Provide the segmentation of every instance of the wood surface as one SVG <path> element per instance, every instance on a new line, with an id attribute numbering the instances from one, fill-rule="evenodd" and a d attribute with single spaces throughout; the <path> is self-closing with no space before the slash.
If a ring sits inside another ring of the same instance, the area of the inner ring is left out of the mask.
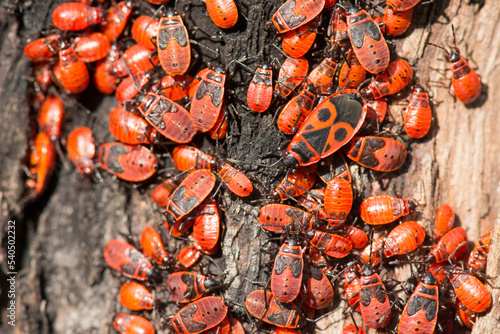
<path id="1" fill-rule="evenodd" d="M 17 277 L 17 325 L 14 329 L 6 324 L 4 308 L 1 312 L 1 333 L 107 333 L 117 310 L 117 293 L 123 280 L 106 267 L 101 252 L 109 240 L 131 234 L 136 240 L 145 226 L 155 226 L 162 218 L 149 196 L 153 185 L 135 188 L 106 176 L 103 183 L 95 184 L 79 175 L 69 161 L 61 162 L 48 192 L 36 203 L 23 202 L 23 177 L 22 168 L 30 136 L 30 113 L 27 90 L 29 86 L 30 64 L 23 54 L 24 45 L 50 23 L 50 14 L 59 2 L 27 2 L 7 0 L 0 13 L 0 216 L 3 227 L 9 219 L 17 222 L 19 273 Z M 431 133 L 423 139 L 409 143 L 409 160 L 402 170 L 382 177 L 381 182 L 370 182 L 365 173 L 360 178 L 362 196 L 385 193 L 416 199 L 420 205 L 419 220 L 431 222 L 439 205 L 447 202 L 456 212 L 458 224 L 465 228 L 472 245 L 487 228 L 496 225 L 488 265 L 488 274 L 497 278 L 500 268 L 499 226 L 500 166 L 499 112 L 500 88 L 499 58 L 500 46 L 500 1 L 487 0 L 483 3 L 454 0 L 445 0 L 417 6 L 410 31 L 396 41 L 398 55 L 410 61 L 420 82 L 431 87 L 436 103 Z M 262 204 L 242 200 L 225 192 L 222 198 L 226 220 L 222 250 L 214 259 L 227 270 L 224 297 L 240 304 L 255 287 L 247 281 L 267 281 L 265 263 L 272 260 L 271 254 L 265 252 L 268 237 L 260 230 L 255 219 Z M 203 40 L 204 44 L 221 49 L 223 63 L 253 55 L 277 40 L 271 31 L 266 30 L 266 23 L 283 1 L 277 0 L 263 1 L 243 0 L 236 3 L 246 18 L 241 17 L 238 28 L 222 32 L 224 44 Z M 272 124 L 273 113 L 258 114 L 249 113 L 233 100 L 238 115 L 231 116 L 229 137 L 224 146 L 227 157 L 234 160 L 270 162 L 258 158 L 275 153 L 276 147 L 287 139 Z M 449 70 L 444 75 L 435 69 L 447 69 L 443 51 L 425 44 L 429 42 L 452 46 L 451 23 L 455 26 L 458 47 L 464 56 L 468 53 L 482 78 L 483 93 L 477 102 L 467 107 L 453 98 L 445 87 L 431 81 L 449 82 Z M 67 114 L 65 136 L 76 126 L 91 124 L 98 142 L 112 141 L 107 126 L 107 113 L 117 104 L 113 96 L 96 99 L 96 91 L 83 93 L 79 99 L 85 107 L 78 105 L 72 97 L 64 97 Z M 241 164 L 257 188 L 256 198 L 269 192 L 283 176 L 283 170 Z M 499 289 L 489 288 L 493 298 L 492 310 L 479 318 L 472 333 L 493 333 L 500 328 Z M 202 3 L 194 1 L 185 24 L 201 26 L 211 34 L 220 31 L 210 20 Z M 317 333 L 331 333 L 343 326 L 343 315 L 338 311 L 319 323 Z M 4 229 L 0 239 L 1 289 L 5 292 L 6 255 Z M 405 102 L 393 100 L 389 110 L 399 125 Z M 244 312 L 233 304 L 231 310 L 246 320 Z M 235 85 L 238 96 L 244 100 L 245 88 Z M 240 70 L 233 80 L 249 81 Z M 500 287 L 499 278 L 491 282 L 491 287 Z M 177 1 L 177 8 L 183 8 L 185 1 Z M 207 57 L 211 52 L 197 48 Z"/>

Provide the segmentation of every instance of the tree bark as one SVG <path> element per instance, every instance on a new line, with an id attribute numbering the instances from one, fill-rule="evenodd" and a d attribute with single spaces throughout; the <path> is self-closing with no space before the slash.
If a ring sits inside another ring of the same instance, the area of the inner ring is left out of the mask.
<path id="1" fill-rule="evenodd" d="M 39 3 L 18 3 L 25 10 L 15 16 L 0 7 L 0 98 L 2 110 L 0 114 L 0 209 L 1 223 L 16 220 L 17 254 L 16 302 L 17 318 L 15 329 L 6 323 L 6 314 L 2 313 L 0 330 L 4 333 L 90 333 L 109 332 L 114 314 L 120 310 L 117 297 L 122 279 L 113 274 L 103 260 L 102 251 L 108 240 L 130 235 L 136 240 L 145 226 L 155 226 L 162 218 L 149 196 L 155 184 L 132 187 L 105 175 L 104 182 L 96 184 L 78 175 L 70 162 L 60 162 L 50 188 L 36 204 L 23 201 L 24 178 L 22 170 L 31 131 L 28 91 L 29 82 L 23 78 L 31 75 L 30 64 L 22 53 L 27 39 L 38 38 L 38 31 L 49 28 L 51 11 L 61 2 Z M 487 0 L 484 4 L 455 0 L 416 6 L 411 30 L 396 40 L 398 55 L 410 61 L 420 82 L 430 87 L 436 102 L 431 133 L 422 140 L 407 142 L 409 159 L 401 171 L 382 176 L 381 183 L 371 182 L 364 173 L 357 182 L 363 184 L 361 198 L 376 194 L 398 194 L 405 198 L 415 198 L 420 204 L 419 220 L 432 222 L 438 206 L 446 202 L 456 211 L 458 224 L 466 229 L 470 241 L 475 242 L 486 229 L 495 225 L 487 274 L 498 277 L 500 221 L 497 200 L 500 194 L 500 157 L 500 141 L 495 133 L 500 125 L 495 98 L 500 98 L 500 78 L 497 55 L 500 50 L 500 2 Z M 247 281 L 267 281 L 270 273 L 265 264 L 274 259 L 264 250 L 269 246 L 255 218 L 262 204 L 240 199 L 224 191 L 220 191 L 226 227 L 220 250 L 214 261 L 226 269 L 224 296 L 230 302 L 230 309 L 250 328 L 245 312 L 235 304 L 243 304 L 245 296 L 257 287 Z M 230 87 L 239 98 L 228 98 L 237 111 L 230 115 L 229 134 L 222 151 L 231 160 L 269 162 L 259 157 L 276 154 L 276 148 L 287 140 L 272 123 L 275 110 L 260 115 L 243 109 L 239 100 L 245 101 L 246 88 L 235 83 L 248 82 L 248 78 L 232 65 L 229 71 L 235 71 Z M 203 38 L 199 31 L 190 36 L 211 48 L 221 48 L 222 64 L 256 55 L 266 46 L 266 55 L 282 60 L 282 55 L 269 45 L 281 43 L 266 24 L 283 1 L 277 0 L 261 1 L 236 1 L 241 14 L 237 28 L 222 32 L 223 43 Z M 483 94 L 472 106 L 465 106 L 448 94 L 447 89 L 433 85 L 431 81 L 450 82 L 450 71 L 445 72 L 446 78 L 434 68 L 447 69 L 442 50 L 426 46 L 427 41 L 445 46 L 452 43 L 451 24 L 455 26 L 458 47 L 466 57 L 466 45 L 482 76 Z M 100 97 L 91 89 L 77 99 L 93 113 L 89 115 L 72 97 L 63 96 L 67 112 L 64 138 L 74 127 L 91 124 L 97 143 L 113 141 L 107 126 L 108 113 L 117 103 L 114 96 Z M 271 190 L 283 176 L 283 169 L 261 167 L 241 162 L 257 190 L 252 199 L 257 199 Z M 184 23 L 190 28 L 196 25 L 211 34 L 221 31 L 210 20 L 202 3 L 196 2 L 189 9 Z M 494 302 L 491 311 L 478 318 L 472 333 L 490 333 L 499 327 L 500 310 Z M 325 333 L 342 328 L 345 318 L 340 310 L 318 323 Z M 0 260 L 2 273 L 1 290 L 8 291 L 7 277 L 6 227 L 2 231 Z M 402 125 L 401 112 L 405 104 L 393 98 L 390 110 L 395 122 Z M 205 62 L 218 63 L 210 51 L 195 46 Z M 177 1 L 177 8 L 182 14 L 186 1 Z M 490 289 L 494 301 L 498 300 L 499 289 Z M 339 304 L 340 295 L 337 281 L 335 306 Z M 170 240 L 170 251 L 174 251 L 177 241 Z M 174 314 L 172 306 L 160 314 Z M 4 306 L 9 301 L 3 293 L 1 302 Z M 258 56 L 246 64 L 260 63 Z M 491 285 L 497 288 L 500 284 L 497 278 Z M 385 191 L 379 185 L 389 186 Z"/>

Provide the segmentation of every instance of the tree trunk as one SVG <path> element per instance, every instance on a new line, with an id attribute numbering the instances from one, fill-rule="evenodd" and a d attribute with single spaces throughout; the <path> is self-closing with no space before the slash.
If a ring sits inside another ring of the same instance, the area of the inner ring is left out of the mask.
<path id="1" fill-rule="evenodd" d="M 35 333 L 105 333 L 111 327 L 114 314 L 120 310 L 117 295 L 122 281 L 106 265 L 101 254 L 108 240 L 130 235 L 136 240 L 145 226 L 155 226 L 162 218 L 150 197 L 154 184 L 134 188 L 105 175 L 104 182 L 95 184 L 79 175 L 70 162 L 59 163 L 50 188 L 36 203 L 26 203 L 23 199 L 24 176 L 22 170 L 31 131 L 28 91 L 30 84 L 24 77 L 31 75 L 30 63 L 22 54 L 27 39 L 37 38 L 40 30 L 49 28 L 52 10 L 61 2 L 36 1 L 31 4 L 6 0 L 10 10 L 24 9 L 15 16 L 0 7 L 0 98 L 2 110 L 0 114 L 0 181 L 0 216 L 5 225 L 9 220 L 16 221 L 16 328 L 7 325 L 7 314 L 2 312 L 0 332 Z M 422 140 L 407 142 L 409 159 L 401 171 L 382 176 L 381 182 L 371 182 L 364 173 L 361 177 L 363 198 L 373 194 L 398 194 L 405 198 L 414 198 L 421 204 L 419 219 L 432 221 L 437 208 L 447 202 L 456 211 L 459 225 L 465 228 L 472 243 L 496 221 L 487 274 L 498 277 L 500 249 L 497 241 L 500 234 L 499 206 L 495 204 L 500 195 L 499 140 L 495 134 L 500 122 L 496 107 L 496 97 L 500 97 L 500 75 L 497 64 L 497 55 L 500 50 L 500 2 L 487 0 L 484 4 L 453 0 L 417 6 L 410 31 L 396 41 L 398 55 L 410 61 L 421 84 L 432 87 L 435 102 L 432 132 Z M 225 225 L 224 239 L 214 261 L 226 269 L 224 296 L 229 301 L 230 309 L 250 328 L 245 312 L 234 303 L 243 304 L 245 296 L 255 288 L 249 281 L 267 281 L 270 275 L 265 263 L 273 260 L 271 254 L 264 252 L 267 235 L 263 233 L 255 219 L 262 204 L 240 199 L 221 190 Z M 245 101 L 246 88 L 238 85 L 239 81 L 248 83 L 248 78 L 232 65 L 230 70 L 236 73 L 229 86 L 239 98 L 228 98 L 237 110 L 230 115 L 229 135 L 223 148 L 228 158 L 239 161 L 270 163 L 259 157 L 275 154 L 277 147 L 287 140 L 272 123 L 274 111 L 258 114 L 246 111 L 238 100 Z M 191 33 L 192 38 L 211 48 L 221 48 L 222 64 L 229 64 L 231 60 L 257 55 L 266 46 L 266 54 L 282 60 L 282 55 L 270 44 L 281 44 L 266 24 L 283 0 L 237 1 L 241 15 L 237 28 L 222 32 L 223 43 L 203 38 L 200 32 Z M 445 46 L 452 43 L 451 22 L 455 27 L 457 44 L 465 57 L 467 46 L 482 78 L 483 93 L 477 102 L 468 108 L 448 94 L 447 88 L 433 86 L 432 81 L 450 82 L 450 72 L 446 71 L 446 78 L 434 68 L 447 69 L 442 50 L 426 46 L 427 41 Z M 108 113 L 117 103 L 114 96 L 98 97 L 92 88 L 77 99 L 92 112 L 91 116 L 71 97 L 63 97 L 67 113 L 64 137 L 75 127 L 90 124 L 98 143 L 113 141 L 107 126 Z M 284 175 L 282 170 L 241 163 L 257 189 L 253 200 L 272 190 Z M 189 29 L 196 25 L 211 35 L 221 30 L 212 23 L 202 2 L 193 2 L 184 21 Z M 491 311 L 479 317 L 472 333 L 492 333 L 499 325 L 500 309 L 494 302 Z M 2 305 L 8 305 L 6 275 L 14 270 L 7 267 L 7 227 L 2 228 L 1 276 Z M 325 333 L 342 327 L 345 317 L 339 310 L 319 323 L 317 328 L 328 328 Z M 392 98 L 391 113 L 396 123 L 402 124 L 401 115 L 404 105 Z M 218 63 L 210 51 L 195 46 L 205 62 Z M 177 1 L 177 8 L 182 14 L 186 1 Z M 490 289 L 493 299 L 498 300 L 499 289 Z M 247 62 L 252 67 L 261 60 L 257 58 Z M 340 297 L 337 281 L 335 306 Z M 173 314 L 174 308 L 170 306 L 164 314 Z M 172 241 L 169 248 L 173 251 L 177 242 Z M 497 278 L 491 285 L 500 286 Z M 389 188 L 382 191 L 380 183 Z"/>

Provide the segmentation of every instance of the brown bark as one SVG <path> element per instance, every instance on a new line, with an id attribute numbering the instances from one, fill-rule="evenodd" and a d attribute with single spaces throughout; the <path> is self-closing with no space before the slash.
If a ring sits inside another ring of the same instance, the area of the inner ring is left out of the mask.
<path id="1" fill-rule="evenodd" d="M 118 310 L 117 295 L 121 280 L 111 273 L 102 259 L 102 251 L 108 240 L 130 234 L 136 239 L 144 227 L 155 225 L 161 217 L 149 197 L 152 186 L 136 189 L 105 176 L 104 183 L 94 184 L 77 174 L 71 163 L 60 163 L 51 187 L 38 203 L 28 204 L 22 201 L 24 177 L 21 171 L 30 133 L 27 81 L 22 78 L 30 75 L 29 63 L 21 53 L 27 38 L 36 38 L 39 30 L 48 27 L 51 12 L 56 5 L 37 1 L 17 17 L 0 8 L 0 102 L 0 156 L 0 216 L 3 223 L 15 218 L 17 226 L 19 273 L 17 277 L 17 324 L 15 331 L 19 333 L 107 332 L 114 314 Z M 446 79 L 434 68 L 448 69 L 441 50 L 426 46 L 427 42 L 446 45 L 452 42 L 450 22 L 454 24 L 457 35 L 457 43 L 464 56 L 466 44 L 482 78 L 483 94 L 478 101 L 468 108 L 449 95 L 446 88 L 432 87 L 438 105 L 434 109 L 434 121 L 430 134 L 423 140 L 409 143 L 410 159 L 403 171 L 382 177 L 383 185 L 390 181 L 388 190 L 381 190 L 379 184 L 362 176 L 363 195 L 398 192 L 403 198 L 414 198 L 421 203 L 421 219 L 432 221 L 438 206 L 446 202 L 454 208 L 461 226 L 465 228 L 471 241 L 476 241 L 481 233 L 498 221 L 499 208 L 496 202 L 500 193 L 500 159 L 497 154 L 500 144 L 496 130 L 500 125 L 496 99 L 500 98 L 497 56 L 500 49 L 500 32 L 497 23 L 500 17 L 500 2 L 488 1 L 482 5 L 455 0 L 417 6 L 410 31 L 396 41 L 398 55 L 408 59 L 414 68 L 420 82 L 425 85 L 429 80 L 449 82 L 449 70 Z M 264 251 L 266 237 L 254 220 L 262 203 L 252 204 L 226 192 L 222 196 L 226 226 L 221 252 L 214 260 L 227 268 L 226 282 L 230 284 L 223 294 L 227 299 L 242 304 L 247 293 L 256 288 L 245 280 L 266 281 L 269 271 L 263 269 L 272 256 Z M 247 19 L 240 17 L 239 28 L 223 32 L 224 45 L 204 39 L 201 43 L 221 48 L 223 63 L 258 54 L 263 47 L 277 42 L 272 32 L 265 30 L 265 24 L 283 1 L 259 1 L 243 0 L 237 6 Z M 247 112 L 232 98 L 239 114 L 230 116 L 230 135 L 224 146 L 228 157 L 235 160 L 254 161 L 273 152 L 285 139 L 271 123 L 273 112 L 260 115 Z M 74 127 L 91 123 L 98 143 L 113 140 L 107 128 L 107 114 L 116 103 L 113 96 L 96 99 L 94 91 L 85 93 L 79 100 L 92 112 L 92 118 L 70 97 L 63 98 L 67 107 L 66 134 Z M 268 192 L 282 175 L 274 168 L 260 168 L 243 164 L 257 189 L 254 199 Z M 196 3 L 190 8 L 186 23 L 189 27 L 196 25 L 212 34 L 220 30 L 213 25 L 202 4 Z M 495 303 L 490 312 L 479 318 L 472 333 L 493 333 L 499 324 L 500 311 Z M 498 276 L 500 223 L 496 223 L 487 274 Z M 341 311 L 319 323 L 320 329 L 330 325 L 325 333 L 341 328 L 343 323 Z M 5 226 L 2 231 L 0 260 L 3 277 L 6 272 Z M 390 106 L 392 116 L 400 124 L 404 101 Z M 12 330 L 2 313 L 0 330 L 4 333 Z M 232 304 L 231 310 L 246 320 L 244 311 Z M 235 87 L 236 94 L 244 101 L 245 87 Z M 240 74 L 234 77 L 232 82 L 249 80 Z M 490 289 L 494 301 L 498 300 L 498 289 Z M 210 51 L 197 48 L 206 57 L 211 57 Z M 184 1 L 177 1 L 177 8 L 182 12 Z M 267 51 L 279 58 L 277 51 L 272 47 Z M 0 287 L 5 291 L 5 278 Z M 2 294 L 2 303 L 6 303 L 6 296 Z M 500 286 L 498 279 L 491 286 Z M 165 313 L 172 314 L 173 308 Z"/>

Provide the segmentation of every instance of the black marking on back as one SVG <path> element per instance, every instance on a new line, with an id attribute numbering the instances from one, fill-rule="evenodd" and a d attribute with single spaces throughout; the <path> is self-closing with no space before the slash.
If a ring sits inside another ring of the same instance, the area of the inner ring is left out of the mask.
<path id="1" fill-rule="evenodd" d="M 358 162 L 368 167 L 374 167 L 378 166 L 380 162 L 378 160 L 375 156 L 374 153 L 385 146 L 385 142 L 382 138 L 373 138 L 366 138 L 362 153 Z"/>
<path id="2" fill-rule="evenodd" d="M 268 320 L 274 324 L 284 326 L 287 324 L 287 317 L 289 312 L 286 312 L 286 310 L 284 307 L 284 303 L 279 303 L 279 302 L 275 300 L 276 303 L 279 309 L 277 313 L 272 313 L 267 316 Z"/>
<path id="3" fill-rule="evenodd" d="M 343 94 L 329 99 L 329 102 L 334 105 L 337 112 L 336 118 L 333 124 L 336 124 L 342 122 L 349 124 L 354 130 L 359 123 L 363 113 L 363 101 L 360 95 L 356 94 Z"/>
<path id="4" fill-rule="evenodd" d="M 191 304 L 191 305 L 185 308 L 179 312 L 179 314 L 182 319 L 185 326 L 189 333 L 202 331 L 207 327 L 206 323 L 194 321 L 193 318 L 196 313 L 199 307 L 195 304 Z"/>
<path id="5" fill-rule="evenodd" d="M 296 1 L 295 0 L 291 0 L 286 3 L 279 11 L 279 13 L 287 24 L 289 28 L 290 29 L 294 29 L 298 27 L 303 24 L 306 19 L 306 15 L 294 15 L 293 11 L 296 5 Z"/>
<path id="6" fill-rule="evenodd" d="M 196 98 L 197 100 L 201 100 L 204 96 L 208 94 L 210 97 L 212 104 L 216 107 L 217 107 L 221 104 L 222 100 L 222 96 L 223 88 L 212 83 L 206 81 L 202 81 L 199 86 L 196 93 Z"/>
<path id="7" fill-rule="evenodd" d="M 108 169 L 116 173 L 123 173 L 125 170 L 124 166 L 121 165 L 117 160 L 121 155 L 126 154 L 128 152 L 126 147 L 122 145 L 112 145 L 109 150 L 108 159 L 107 163 Z"/>
<path id="8" fill-rule="evenodd" d="M 182 47 L 186 47 L 188 43 L 188 37 L 182 27 L 172 27 L 165 29 L 160 29 L 158 35 L 158 39 L 157 43 L 160 50 L 165 50 L 167 47 L 170 40 L 174 40 Z"/>
<path id="9" fill-rule="evenodd" d="M 308 163 L 315 155 L 307 146 L 305 142 L 301 140 L 298 144 L 292 146 L 291 151 L 294 152 L 299 155 L 300 159 L 302 163 Z"/>
<path id="10" fill-rule="evenodd" d="M 312 146 L 314 150 L 319 153 L 323 152 L 330 133 L 331 127 L 327 127 L 320 129 L 302 133 L 302 135 L 305 140 Z"/>

